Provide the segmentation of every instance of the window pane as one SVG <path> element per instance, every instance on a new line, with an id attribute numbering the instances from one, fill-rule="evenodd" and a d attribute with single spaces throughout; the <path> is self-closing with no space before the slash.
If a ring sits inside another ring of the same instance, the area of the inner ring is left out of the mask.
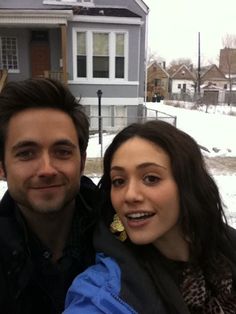
<path id="1" fill-rule="evenodd" d="M 116 71 L 115 76 L 117 78 L 124 78 L 124 57 L 116 57 L 116 62 L 115 67 Z"/>
<path id="2" fill-rule="evenodd" d="M 93 36 L 93 77 L 100 78 L 108 78 L 109 76 L 109 37 L 108 33 L 94 33 Z"/>
<path id="3" fill-rule="evenodd" d="M 86 55 L 86 36 L 85 32 L 78 32 L 77 35 L 77 55 Z"/>
<path id="4" fill-rule="evenodd" d="M 124 56 L 124 34 L 116 34 L 116 56 Z"/>
<path id="5" fill-rule="evenodd" d="M 17 39 L 14 37 L 0 37 L 0 64 L 1 68 L 11 69 L 16 70 L 14 69 L 18 69 L 18 60 L 17 43 Z"/>
<path id="6" fill-rule="evenodd" d="M 109 54 L 109 38 L 107 33 L 94 33 L 93 36 L 93 55 L 96 56 L 108 56 Z"/>
<path id="7" fill-rule="evenodd" d="M 77 56 L 77 77 L 86 77 L 87 75 L 86 57 L 87 56 Z"/>
<path id="8" fill-rule="evenodd" d="M 115 78 L 124 78 L 124 68 L 125 64 L 124 53 L 124 34 L 116 34 L 116 49 L 115 66 Z"/>
<path id="9" fill-rule="evenodd" d="M 93 77 L 100 78 L 108 78 L 109 76 L 109 57 L 93 57 Z"/>
<path id="10" fill-rule="evenodd" d="M 87 77 L 87 64 L 86 47 L 86 33 L 84 32 L 78 32 L 77 35 L 77 77 Z"/>

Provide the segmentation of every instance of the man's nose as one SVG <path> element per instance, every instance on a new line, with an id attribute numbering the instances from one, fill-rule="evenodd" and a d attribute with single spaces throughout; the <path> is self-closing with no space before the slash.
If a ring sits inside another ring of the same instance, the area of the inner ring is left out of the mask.
<path id="1" fill-rule="evenodd" d="M 39 162 L 38 173 L 39 176 L 52 176 L 56 175 L 57 171 L 54 165 L 53 158 L 47 153 L 43 153 L 41 157 Z"/>

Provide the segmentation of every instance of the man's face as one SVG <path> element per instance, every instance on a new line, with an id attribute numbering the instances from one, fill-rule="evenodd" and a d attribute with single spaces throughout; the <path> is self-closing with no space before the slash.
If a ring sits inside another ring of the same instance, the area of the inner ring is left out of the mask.
<path id="1" fill-rule="evenodd" d="M 14 115 L 10 120 L 7 130 L 5 145 L 4 169 L 9 191 L 11 195 L 24 213 L 40 213 L 44 214 L 57 212 L 62 210 L 72 203 L 79 188 L 80 177 L 84 167 L 85 156 L 81 157 L 76 129 L 71 118 L 65 113 L 59 110 L 49 108 L 41 109 L 36 109 L 27 109 Z"/>

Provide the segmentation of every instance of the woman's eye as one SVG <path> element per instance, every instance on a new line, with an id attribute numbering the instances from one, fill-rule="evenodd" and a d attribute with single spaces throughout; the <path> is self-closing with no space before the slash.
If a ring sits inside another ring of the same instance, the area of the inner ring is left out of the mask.
<path id="1" fill-rule="evenodd" d="M 115 178 L 117 179 L 112 179 L 111 182 L 113 187 L 117 187 L 121 186 L 124 182 L 124 179 L 120 178 Z"/>
<path id="2" fill-rule="evenodd" d="M 153 184 L 157 183 L 161 180 L 160 179 L 158 176 L 152 175 L 149 175 L 145 176 L 143 180 L 144 180 L 145 183 L 150 185 Z"/>

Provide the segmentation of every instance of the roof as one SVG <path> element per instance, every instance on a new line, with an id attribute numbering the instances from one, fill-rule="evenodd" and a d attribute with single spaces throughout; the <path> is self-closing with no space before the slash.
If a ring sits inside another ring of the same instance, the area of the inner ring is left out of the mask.
<path id="1" fill-rule="evenodd" d="M 168 72 L 172 79 L 178 79 L 191 80 L 195 81 L 196 79 L 194 72 L 191 72 L 189 68 L 184 64 L 180 65 L 175 65 L 171 67 L 168 71 Z"/>
<path id="2" fill-rule="evenodd" d="M 94 7 L 73 7 L 73 13 L 76 15 L 80 15 L 99 16 L 104 16 L 123 17 L 137 17 L 139 18 L 142 17 L 129 10 L 124 8 L 117 8 L 99 7 L 100 8 Z"/>

